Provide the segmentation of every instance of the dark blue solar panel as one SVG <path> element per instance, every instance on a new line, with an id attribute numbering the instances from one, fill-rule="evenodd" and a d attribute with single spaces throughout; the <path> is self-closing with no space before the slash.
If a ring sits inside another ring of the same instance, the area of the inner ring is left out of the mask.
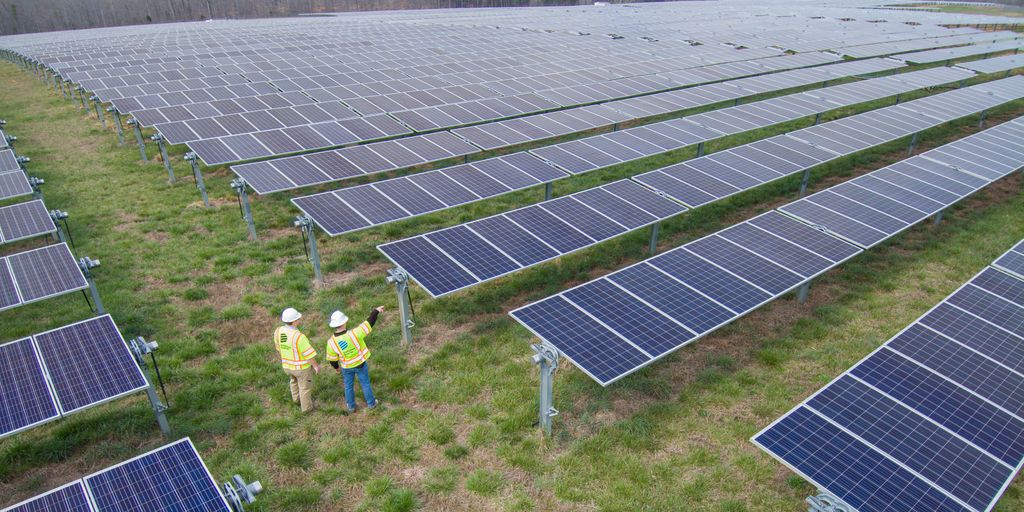
<path id="1" fill-rule="evenodd" d="M 655 194 L 644 187 L 629 180 L 622 180 L 602 186 L 603 189 L 622 198 L 632 204 L 659 218 L 667 218 L 688 210 L 685 206 Z"/>
<path id="2" fill-rule="evenodd" d="M 735 314 L 647 263 L 642 263 L 624 269 L 608 276 L 609 279 L 681 323 L 697 334 L 706 332 L 734 318 Z"/>
<path id="3" fill-rule="evenodd" d="M 660 269 L 735 312 L 741 314 L 754 308 L 771 298 L 771 295 L 721 268 L 691 253 L 685 247 L 669 251 L 648 261 L 649 264 Z"/>
<path id="4" fill-rule="evenodd" d="M 410 214 L 392 201 L 382 193 L 371 187 L 358 187 L 335 191 L 334 194 L 346 205 L 360 214 L 374 224 L 383 223 L 406 217 Z"/>
<path id="5" fill-rule="evenodd" d="M 41 355 L 45 362 L 55 394 L 63 414 L 68 414 L 83 408 L 143 389 L 149 385 L 109 315 L 96 318 L 35 335 Z M 87 365 L 81 364 L 82 354 L 92 354 Z"/>
<path id="6" fill-rule="evenodd" d="M 573 194 L 573 198 L 630 229 L 634 229 L 648 224 L 657 221 L 656 217 L 601 188 L 596 188 Z"/>
<path id="7" fill-rule="evenodd" d="M 54 245 L 10 255 L 7 259 L 23 302 L 27 303 L 85 288 L 87 284 L 78 264 L 65 243 Z"/>
<path id="8" fill-rule="evenodd" d="M 754 441 L 858 510 L 876 512 L 932 511 L 937 512 L 964 512 L 968 510 L 887 458 L 807 409 L 800 407 L 783 418 L 771 428 L 758 435 Z"/>
<path id="9" fill-rule="evenodd" d="M 564 253 L 592 244 L 593 240 L 578 231 L 548 212 L 536 206 L 531 206 L 505 214 L 505 216 L 539 238 L 546 242 L 557 250 Z"/>
<path id="10" fill-rule="evenodd" d="M 864 247 L 872 247 L 889 236 L 885 233 L 867 225 L 806 200 L 800 200 L 778 208 L 783 212 L 798 218 L 812 225 L 821 226 L 838 235 Z"/>
<path id="11" fill-rule="evenodd" d="M 868 225 L 875 229 L 891 235 L 907 227 L 907 223 L 844 197 L 830 190 L 826 190 L 808 197 L 804 200 L 829 209 L 841 215 Z"/>
<path id="12" fill-rule="evenodd" d="M 558 256 L 559 253 L 504 216 L 496 216 L 467 224 L 468 227 L 518 262 L 521 266 L 526 266 Z"/>
<path id="13" fill-rule="evenodd" d="M 226 512 L 231 511 L 215 483 L 189 439 L 185 439 L 85 478 L 85 482 L 100 511 L 153 511 Z"/>
<path id="14" fill-rule="evenodd" d="M 89 512 L 93 511 L 82 482 L 77 481 L 21 503 L 5 510 L 5 512 Z"/>
<path id="15" fill-rule="evenodd" d="M 791 271 L 806 277 L 811 277 L 835 265 L 831 260 L 826 259 L 778 237 L 749 223 L 741 223 L 719 232 L 718 235 L 735 243 Z"/>
<path id="16" fill-rule="evenodd" d="M 6 258 L 0 257 L 0 309 L 7 309 L 21 304 L 21 300 L 18 294 L 16 286 L 13 277 L 10 272 Z"/>
<path id="17" fill-rule="evenodd" d="M 419 284 L 434 296 L 446 293 L 477 283 L 477 279 L 456 264 L 448 257 L 423 237 L 415 237 L 378 246 L 378 249 L 398 266 L 415 277 Z"/>
<path id="18" fill-rule="evenodd" d="M 851 182 L 853 184 L 903 203 L 929 214 L 934 213 L 944 208 L 944 204 L 904 188 L 870 175 L 857 178 Z"/>
<path id="19" fill-rule="evenodd" d="M 602 320 L 604 324 L 654 357 L 670 351 L 695 337 L 694 333 L 664 316 L 639 300 L 628 292 L 606 280 L 598 280 L 567 291 L 562 295 L 581 309 Z"/>
<path id="20" fill-rule="evenodd" d="M 1024 411 L 1024 377 L 923 326 L 913 325 L 888 343 L 888 347 L 910 358 L 924 366 L 956 382 L 965 388 L 1018 416 Z"/>
<path id="21" fill-rule="evenodd" d="M 31 339 L 26 338 L 0 345 L 0 437 L 57 417 L 58 411 L 54 403 L 35 349 Z"/>
<path id="22" fill-rule="evenodd" d="M 1013 273 L 1019 276 L 1024 276 L 1024 252 L 1011 251 L 1007 253 L 995 262 L 994 265 L 1005 270 Z"/>
<path id="23" fill-rule="evenodd" d="M 811 251 L 835 262 L 841 262 L 861 252 L 861 250 L 853 245 L 837 239 L 796 220 L 775 211 L 771 211 L 751 219 L 748 223 Z"/>
<path id="24" fill-rule="evenodd" d="M 852 369 L 850 373 L 956 433 L 1010 465 L 1016 465 L 1024 456 L 1024 421 L 998 409 L 979 398 L 888 349 L 882 349 Z"/>
<path id="25" fill-rule="evenodd" d="M 579 367 L 600 383 L 606 385 L 650 360 L 650 358 L 620 338 L 616 334 L 597 322 L 560 296 L 553 296 L 547 299 L 529 305 L 511 312 L 511 316 L 530 327 L 541 339 L 557 344 L 561 353 L 570 359 Z"/>
<path id="26" fill-rule="evenodd" d="M 969 285 L 957 292 L 947 299 L 949 303 L 976 315 L 1019 336 L 1024 337 L 1024 308 L 1016 305 L 979 288 Z"/>
<path id="27" fill-rule="evenodd" d="M 803 281 L 802 277 L 780 266 L 750 252 L 717 235 L 713 235 L 687 244 L 686 248 L 690 251 L 775 295 L 781 294 Z"/>
<path id="28" fill-rule="evenodd" d="M 1011 468 L 999 463 L 996 459 L 972 446 L 912 411 L 852 378 L 844 376 L 807 401 L 807 406 L 828 417 L 879 450 L 891 456 L 978 510 L 985 510 L 993 496 L 998 495 L 1003 482 L 1013 475 Z"/>
<path id="29" fill-rule="evenodd" d="M 570 196 L 541 203 L 540 207 L 577 229 L 596 241 L 604 240 L 625 232 L 625 228 L 585 205 Z"/>
<path id="30" fill-rule="evenodd" d="M 971 281 L 972 284 L 1001 297 L 1015 304 L 1024 306 L 1024 281 L 992 268 L 987 268 Z"/>
<path id="31" fill-rule="evenodd" d="M 465 226 L 456 226 L 451 228 L 423 235 L 453 259 L 482 280 L 498 276 L 520 268 L 518 264 L 504 255 L 471 230 Z"/>
<path id="32" fill-rule="evenodd" d="M 368 227 L 371 225 L 366 219 L 346 204 L 332 192 L 318 194 L 294 199 L 291 201 L 305 213 L 311 216 L 324 231 L 333 236 L 345 232 Z"/>
<path id="33" fill-rule="evenodd" d="M 1018 337 L 967 312 L 943 302 L 923 317 L 918 322 L 1019 372 L 1024 372 L 1024 338 Z"/>

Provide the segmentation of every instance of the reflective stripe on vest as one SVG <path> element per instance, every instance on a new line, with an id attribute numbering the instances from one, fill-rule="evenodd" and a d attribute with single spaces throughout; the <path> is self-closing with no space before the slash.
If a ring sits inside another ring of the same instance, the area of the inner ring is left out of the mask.
<path id="1" fill-rule="evenodd" d="M 341 358 L 340 365 L 344 368 L 352 368 L 358 366 L 368 360 L 370 356 L 370 351 L 364 344 L 360 343 L 358 339 L 352 331 L 348 331 L 340 336 L 335 335 L 331 337 L 331 341 L 334 345 Z M 360 326 L 363 330 L 366 331 L 365 326 Z"/>
<path id="2" fill-rule="evenodd" d="M 288 329 L 284 327 L 279 327 L 275 332 L 275 342 L 277 343 L 283 369 L 300 370 L 310 367 L 311 363 L 300 356 L 298 344 L 302 334 L 298 329 Z"/>

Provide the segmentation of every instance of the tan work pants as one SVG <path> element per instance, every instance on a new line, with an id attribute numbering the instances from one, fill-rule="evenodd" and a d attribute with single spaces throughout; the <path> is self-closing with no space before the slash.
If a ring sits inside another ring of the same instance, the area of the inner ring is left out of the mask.
<path id="1" fill-rule="evenodd" d="M 303 413 L 313 410 L 314 406 L 312 396 L 314 370 L 310 367 L 305 369 L 298 370 L 284 369 L 285 373 L 289 375 L 290 381 L 290 390 L 293 402 L 299 402 Z"/>

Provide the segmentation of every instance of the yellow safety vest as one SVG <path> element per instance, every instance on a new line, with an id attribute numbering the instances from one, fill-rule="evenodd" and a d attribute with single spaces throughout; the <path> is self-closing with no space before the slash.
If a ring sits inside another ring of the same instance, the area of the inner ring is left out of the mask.
<path id="1" fill-rule="evenodd" d="M 365 320 L 362 324 L 340 335 L 332 335 L 329 339 L 327 345 L 327 361 L 340 361 L 341 368 L 353 368 L 362 364 L 370 358 L 370 351 L 364 342 L 365 338 L 373 329 Z"/>
<path id="2" fill-rule="evenodd" d="M 311 367 L 311 360 L 318 354 L 310 344 L 308 338 L 296 328 L 288 326 L 281 326 L 276 329 L 273 336 L 274 342 L 279 351 L 283 369 L 294 370 L 301 370 Z"/>

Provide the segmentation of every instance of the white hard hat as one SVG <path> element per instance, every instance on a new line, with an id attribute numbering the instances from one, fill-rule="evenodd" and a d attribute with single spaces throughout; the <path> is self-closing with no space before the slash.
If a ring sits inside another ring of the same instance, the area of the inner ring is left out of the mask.
<path id="1" fill-rule="evenodd" d="M 292 308 L 287 308 L 283 311 L 281 319 L 283 323 L 291 323 L 296 321 L 300 319 L 302 315 L 296 309 Z"/>
<path id="2" fill-rule="evenodd" d="M 331 315 L 329 325 L 332 328 L 336 328 L 345 325 L 349 318 L 343 312 L 339 311 L 334 311 Z"/>

